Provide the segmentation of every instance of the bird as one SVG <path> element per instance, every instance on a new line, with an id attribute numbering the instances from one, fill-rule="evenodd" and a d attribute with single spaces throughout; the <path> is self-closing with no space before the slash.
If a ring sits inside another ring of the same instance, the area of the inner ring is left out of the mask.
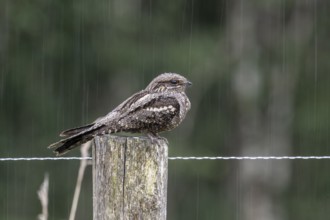
<path id="1" fill-rule="evenodd" d="M 191 107 L 191 103 L 185 92 L 187 87 L 193 84 L 183 76 L 176 73 L 162 73 L 152 80 L 146 88 L 134 94 L 106 115 L 97 119 L 92 123 L 78 127 L 66 130 L 60 133 L 61 140 L 48 146 L 48 148 L 55 148 L 54 152 L 56 156 L 60 156 L 88 141 L 92 140 L 95 136 L 101 136 L 107 134 L 113 134 L 121 132 L 136 133 L 146 134 L 151 139 L 152 143 L 159 143 L 160 140 L 164 140 L 168 143 L 166 139 L 158 134 L 165 131 L 170 131 L 178 126 L 183 120 Z"/>

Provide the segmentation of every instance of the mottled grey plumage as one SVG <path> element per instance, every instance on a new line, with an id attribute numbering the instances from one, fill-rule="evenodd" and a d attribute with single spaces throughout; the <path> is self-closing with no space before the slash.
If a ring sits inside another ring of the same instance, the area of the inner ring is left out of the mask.
<path id="1" fill-rule="evenodd" d="M 155 78 L 145 89 L 133 95 L 105 116 L 88 125 L 63 131 L 60 136 L 66 138 L 49 146 L 49 148 L 56 148 L 54 152 L 59 156 L 78 146 L 90 140 L 95 136 L 100 135 L 121 132 L 145 133 L 154 141 L 158 141 L 160 137 L 158 133 L 171 130 L 178 126 L 185 117 L 190 107 L 190 102 L 185 93 L 186 87 L 192 84 L 186 78 L 178 74 L 172 73 L 164 73 Z"/>

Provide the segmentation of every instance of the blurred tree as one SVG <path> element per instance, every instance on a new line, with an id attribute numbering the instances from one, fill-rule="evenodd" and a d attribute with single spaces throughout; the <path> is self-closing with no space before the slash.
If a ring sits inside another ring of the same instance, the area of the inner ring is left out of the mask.
<path id="1" fill-rule="evenodd" d="M 314 2 L 295 2 L 286 6 L 283 2 L 271 2 L 263 3 L 257 2 L 242 3 L 237 1 L 232 13 L 228 28 L 233 52 L 232 57 L 236 67 L 233 73 L 233 88 L 237 97 L 239 116 L 237 138 L 240 143 L 241 155 L 290 155 L 292 151 L 292 120 L 294 113 L 293 104 L 296 81 L 303 52 L 302 48 L 308 43 L 312 36 L 312 21 L 314 14 Z M 290 161 L 284 161 L 280 163 L 276 161 L 267 162 L 267 166 L 263 166 L 260 162 L 243 161 L 238 164 L 239 179 L 231 179 L 235 182 L 239 181 L 241 185 L 239 192 L 239 201 L 236 201 L 239 219 L 266 219 L 273 220 L 282 219 L 286 216 L 285 209 L 279 199 L 287 187 L 290 175 L 292 171 Z M 302 20 L 305 25 L 299 25 Z"/>

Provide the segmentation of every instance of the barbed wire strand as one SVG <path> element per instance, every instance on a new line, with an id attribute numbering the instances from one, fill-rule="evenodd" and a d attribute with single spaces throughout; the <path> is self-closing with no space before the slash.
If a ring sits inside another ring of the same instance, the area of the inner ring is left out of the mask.
<path id="1" fill-rule="evenodd" d="M 192 157 L 170 157 L 167 159 L 172 160 L 313 160 L 330 159 L 330 156 L 223 156 L 207 157 L 209 156 L 201 157 L 196 157 L 190 156 Z M 0 161 L 47 161 L 68 160 L 90 160 L 93 158 L 91 157 L 29 157 L 20 157 L 18 158 L 0 158 Z"/>

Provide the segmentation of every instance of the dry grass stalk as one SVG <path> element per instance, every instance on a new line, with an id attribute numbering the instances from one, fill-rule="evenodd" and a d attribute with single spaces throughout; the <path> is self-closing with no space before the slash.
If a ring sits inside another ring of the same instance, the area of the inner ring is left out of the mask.
<path id="1" fill-rule="evenodd" d="M 42 213 L 38 215 L 38 219 L 41 220 L 47 220 L 48 218 L 48 200 L 49 182 L 49 177 L 47 173 L 46 173 L 42 184 L 41 184 L 40 188 L 37 192 L 39 200 L 40 200 L 42 209 Z"/>
<path id="2" fill-rule="evenodd" d="M 81 160 L 79 169 L 78 174 L 75 190 L 72 204 L 70 213 L 69 220 L 74 220 L 75 218 L 77 208 L 80 194 L 82 182 L 83 180 L 86 166 L 90 164 L 88 160 Z M 91 146 L 92 141 L 90 141 L 86 143 L 80 148 L 82 157 L 89 157 L 89 149 Z"/>

